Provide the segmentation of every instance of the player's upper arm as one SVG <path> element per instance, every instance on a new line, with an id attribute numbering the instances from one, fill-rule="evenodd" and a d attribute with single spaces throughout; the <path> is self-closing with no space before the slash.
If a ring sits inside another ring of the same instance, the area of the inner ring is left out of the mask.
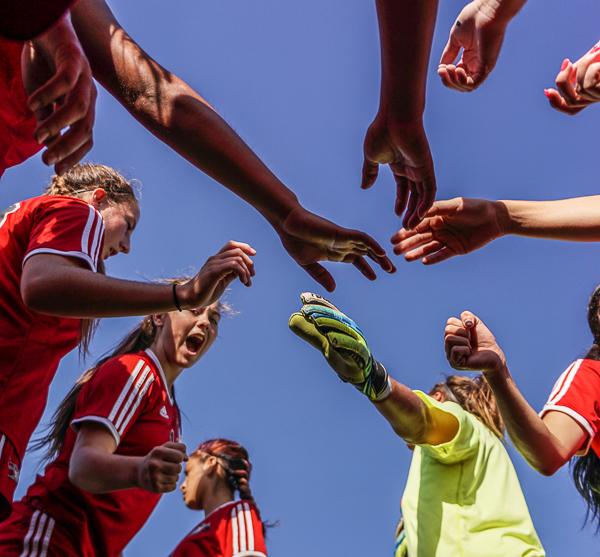
<path id="1" fill-rule="evenodd" d="M 556 411 L 549 411 L 543 415 L 542 420 L 554 438 L 554 444 L 557 451 L 563 459 L 560 466 L 566 463 L 573 456 L 577 453 L 586 454 L 592 439 L 584 427 L 573 418 L 564 412 Z"/>
<path id="2" fill-rule="evenodd" d="M 84 422 L 78 425 L 76 439 L 71 456 L 69 466 L 69 479 L 74 485 L 84 488 L 89 470 L 89 458 L 93 459 L 95 454 L 102 455 L 114 454 L 117 444 L 111 432 L 101 424 L 93 422 Z"/>

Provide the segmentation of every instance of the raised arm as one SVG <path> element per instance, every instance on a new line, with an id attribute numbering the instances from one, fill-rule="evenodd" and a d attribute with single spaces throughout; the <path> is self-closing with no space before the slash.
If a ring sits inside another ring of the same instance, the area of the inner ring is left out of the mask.
<path id="1" fill-rule="evenodd" d="M 177 480 L 182 468 L 181 463 L 187 458 L 185 444 L 169 442 L 154 448 L 146 456 L 140 457 L 114 454 L 117 447 L 115 439 L 107 428 L 94 422 L 85 422 L 79 425 L 77 437 L 69 464 L 69 480 L 76 486 L 92 493 L 102 493 L 131 488 L 138 488 L 157 493 L 169 492 L 176 489 Z"/>
<path id="2" fill-rule="evenodd" d="M 335 288 L 335 282 L 329 273 L 317 262 L 321 260 L 349 262 L 355 264 L 370 280 L 376 277 L 362 256 L 367 255 L 389 272 L 393 272 L 394 268 L 381 247 L 369 236 L 359 231 L 343 228 L 304 209 L 293 192 L 276 177 L 208 103 L 186 83 L 153 60 L 127 33 L 115 18 L 104 0 L 80 0 L 73 10 L 73 23 L 91 65 L 94 76 L 133 116 L 153 134 L 194 165 L 255 207 L 273 226 L 291 257 L 328 290 Z"/>
<path id="3" fill-rule="evenodd" d="M 491 201 L 478 199 L 458 198 L 436 202 L 421 223 L 413 230 L 402 229 L 391 238 L 395 253 L 404 255 L 407 262 L 421 259 L 424 264 L 434 264 L 455 256 L 469 253 L 504 235 L 512 235 L 568 241 L 593 242 L 600 241 L 600 196 L 583 197 L 550 201 L 525 201 L 513 200 Z"/>
<path id="4" fill-rule="evenodd" d="M 191 309 L 211 304 L 218 299 L 230 283 L 237 277 L 246 286 L 251 286 L 251 279 L 254 274 L 254 265 L 251 258 L 256 252 L 247 244 L 230 241 L 215 255 L 210 257 L 194 278 L 178 286 L 144 283 L 117 279 L 93 272 L 73 258 L 43 253 L 34 255 L 25 261 L 21 283 L 21 294 L 26 305 L 35 311 L 46 314 L 84 318 L 146 315 L 179 309 Z"/>
<path id="5" fill-rule="evenodd" d="M 481 371 L 493 390 L 499 408 L 511 439 L 521 454 L 533 468 L 545 475 L 551 475 L 568 461 L 582 445 L 587 435 L 584 429 L 572 418 L 566 414 L 552 411 L 541 418 L 526 400 L 516 385 L 508 369 L 505 356 L 492 333 L 482 321 L 470 312 L 463 312 L 459 318 L 449 318 L 445 330 L 445 347 L 449 363 L 456 369 L 475 371 Z"/>
<path id="6" fill-rule="evenodd" d="M 451 414 L 426 405 L 422 399 L 410 389 L 389 377 L 385 367 L 374 358 L 361 331 L 353 320 L 341 312 L 328 300 L 310 293 L 303 293 L 301 297 L 303 305 L 300 311 L 290 315 L 289 326 L 293 332 L 321 352 L 331 367 L 342 381 L 350 383 L 365 395 L 388 421 L 396 433 L 408 442 L 414 444 L 439 444 L 450 440 L 455 436 L 459 426 L 457 419 Z"/>
<path id="7" fill-rule="evenodd" d="M 426 77 L 437 8 L 437 0 L 376 0 L 381 46 L 381 86 L 379 110 L 367 132 L 364 143 L 363 188 L 371 188 L 377 177 L 379 164 L 389 164 L 397 184 L 396 214 L 400 215 L 406 210 L 403 226 L 412 227 L 416 225 L 431 205 L 435 197 L 436 187 L 433 163 L 422 120 L 425 103 Z"/>

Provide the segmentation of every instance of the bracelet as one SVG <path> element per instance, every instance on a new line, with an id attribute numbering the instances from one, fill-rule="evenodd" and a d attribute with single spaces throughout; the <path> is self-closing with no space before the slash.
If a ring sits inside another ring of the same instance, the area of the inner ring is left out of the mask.
<path id="1" fill-rule="evenodd" d="M 174 282 L 172 285 L 173 298 L 175 306 L 180 313 L 182 310 L 178 297 L 176 289 L 177 285 L 178 284 Z"/>

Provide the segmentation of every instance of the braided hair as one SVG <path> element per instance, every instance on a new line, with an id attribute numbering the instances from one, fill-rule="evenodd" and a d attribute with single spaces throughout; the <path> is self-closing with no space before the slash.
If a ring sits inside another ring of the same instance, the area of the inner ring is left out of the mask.
<path id="1" fill-rule="evenodd" d="M 249 481 L 252 469 L 247 450 L 237 442 L 221 438 L 206 440 L 198 446 L 196 452 L 204 453 L 217 458 L 226 475 L 226 480 L 228 485 L 234 493 L 239 491 L 240 499 L 254 502 L 254 498 L 252 494 Z"/>

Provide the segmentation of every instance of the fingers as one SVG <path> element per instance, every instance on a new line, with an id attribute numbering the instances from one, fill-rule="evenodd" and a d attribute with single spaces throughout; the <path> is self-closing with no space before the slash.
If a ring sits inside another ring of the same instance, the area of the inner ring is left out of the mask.
<path id="1" fill-rule="evenodd" d="M 406 210 L 403 221 L 403 228 L 412 228 L 418 224 L 419 220 L 416 209 L 419 201 L 418 189 L 416 184 L 411 184 L 410 191 L 410 198 Z"/>
<path id="2" fill-rule="evenodd" d="M 436 187 L 435 181 L 426 180 L 421 183 L 421 190 L 420 203 L 417 208 L 417 214 L 420 221 L 428 214 L 429 210 L 433 205 L 435 201 Z"/>
<path id="3" fill-rule="evenodd" d="M 551 88 L 549 89 L 544 89 L 544 93 L 552 107 L 560 112 L 570 115 L 574 115 L 580 112 L 584 107 L 575 108 L 570 106 L 564 98 L 560 94 L 557 90 Z"/>
<path id="4" fill-rule="evenodd" d="M 79 161 L 93 147 L 92 132 L 93 117 L 90 123 L 87 119 L 72 126 L 67 132 L 57 137 L 47 144 L 48 148 L 44 153 L 42 157 L 44 163 L 48 165 L 55 165 L 66 170 Z M 70 160 L 73 163 L 69 164 Z"/>
<path id="5" fill-rule="evenodd" d="M 367 279 L 372 280 L 376 280 L 376 275 L 374 271 L 367 261 L 362 257 L 357 257 L 353 262 L 353 264 Z"/>
<path id="6" fill-rule="evenodd" d="M 422 260 L 422 263 L 426 265 L 431 265 L 439 263 L 457 255 L 454 251 L 447 247 L 442 247 L 440 250 L 430 255 L 426 255 Z"/>
<path id="7" fill-rule="evenodd" d="M 400 217 L 404 212 L 406 208 L 408 202 L 410 189 L 409 182 L 408 178 L 402 176 L 398 176 L 394 175 L 396 183 L 396 190 L 397 188 L 395 207 L 395 214 Z"/>
<path id="8" fill-rule="evenodd" d="M 317 263 L 312 263 L 310 264 L 302 265 L 305 271 L 317 282 L 322 286 L 329 292 L 334 292 L 336 285 L 335 281 L 330 273 L 321 265 Z"/>
<path id="9" fill-rule="evenodd" d="M 69 63 L 64 63 L 58 67 L 56 72 L 50 79 L 31 94 L 28 99 L 28 106 L 33 112 L 52 105 L 71 92 L 80 78 L 83 69 L 80 59 L 69 57 Z"/>
<path id="10" fill-rule="evenodd" d="M 230 240 L 220 249 L 218 253 L 222 253 L 229 250 L 234 249 L 239 249 L 246 254 L 252 256 L 256 255 L 256 250 L 246 243 Z"/>
<path id="11" fill-rule="evenodd" d="M 410 262 L 424 258 L 427 256 L 431 256 L 433 255 L 444 247 L 442 243 L 436 240 L 428 242 L 421 246 L 406 253 L 405 256 L 405 261 Z"/>
<path id="12" fill-rule="evenodd" d="M 356 230 L 352 232 L 351 242 L 355 245 L 354 255 L 362 256 L 366 254 L 367 256 L 380 265 L 383 270 L 389 273 L 394 273 L 396 269 L 392 262 L 387 256 L 385 251 L 377 241 L 367 234 L 361 231 Z"/>
<path id="13" fill-rule="evenodd" d="M 576 77 L 576 71 L 571 62 L 568 58 L 563 61 L 561 70 L 557 75 L 555 82 L 558 90 L 561 95 L 570 105 L 574 105 L 578 103 L 579 99 L 575 89 Z"/>
<path id="14" fill-rule="evenodd" d="M 180 463 L 187 459 L 186 448 L 185 444 L 181 443 L 173 442 L 167 442 L 160 446 L 155 448 L 156 454 L 159 454 L 161 459 L 165 460 L 167 462 Z"/>
<path id="15" fill-rule="evenodd" d="M 407 259 L 409 254 L 409 253 L 418 248 L 433 241 L 434 239 L 434 235 L 432 231 L 428 231 L 423 233 L 419 233 L 415 232 L 411 234 L 404 234 L 396 233 L 392 238 L 393 246 L 393 250 L 396 255 L 406 254 Z M 408 260 L 413 260 L 417 258 L 411 256 Z"/>
<path id="16" fill-rule="evenodd" d="M 362 175 L 361 188 L 366 189 L 370 188 L 375 182 L 378 175 L 379 165 L 376 163 L 369 160 L 365 157 L 362 170 Z"/>
<path id="17" fill-rule="evenodd" d="M 451 32 L 449 39 L 444 48 L 439 64 L 442 65 L 453 64 L 456 60 L 459 54 L 461 46 L 459 41 L 455 38 L 454 33 Z"/>
<path id="18" fill-rule="evenodd" d="M 93 142 L 91 139 L 77 150 L 70 155 L 62 159 L 61 162 L 55 165 L 55 172 L 59 175 L 61 175 L 73 166 L 82 160 L 85 155 L 90 151 L 93 146 Z"/>
<path id="19" fill-rule="evenodd" d="M 452 89 L 462 92 L 468 92 L 474 89 L 474 83 L 472 78 L 468 77 L 464 69 L 461 66 L 459 71 L 458 67 L 452 64 L 447 65 L 440 65 L 438 68 L 438 75 L 445 86 Z"/>

